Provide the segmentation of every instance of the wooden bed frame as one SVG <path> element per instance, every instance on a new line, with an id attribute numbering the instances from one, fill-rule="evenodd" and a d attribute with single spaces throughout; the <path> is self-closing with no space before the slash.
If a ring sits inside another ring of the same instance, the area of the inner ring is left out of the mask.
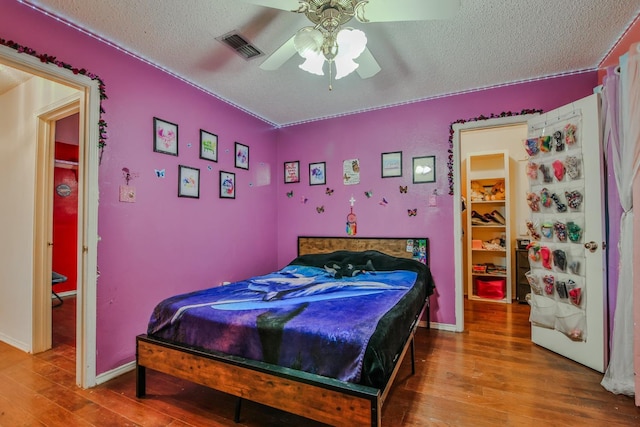
<path id="1" fill-rule="evenodd" d="M 411 351 L 412 373 L 415 373 L 414 356 L 414 335 L 419 323 L 417 318 L 387 384 L 383 389 L 359 385 L 274 365 L 233 356 L 210 353 L 158 340 L 143 334 L 136 337 L 136 395 L 139 399 L 146 394 L 146 372 L 147 368 L 200 384 L 238 397 L 234 418 L 238 423 L 242 399 L 246 399 L 334 426 L 380 426 L 383 406 L 406 352 Z M 340 250 L 360 251 L 373 249 L 398 257 L 411 258 L 412 254 L 406 251 L 407 238 L 353 238 L 331 237 L 298 237 L 298 254 L 324 253 Z M 428 298 L 422 311 L 429 309 Z M 427 239 L 427 261 L 429 252 Z"/>

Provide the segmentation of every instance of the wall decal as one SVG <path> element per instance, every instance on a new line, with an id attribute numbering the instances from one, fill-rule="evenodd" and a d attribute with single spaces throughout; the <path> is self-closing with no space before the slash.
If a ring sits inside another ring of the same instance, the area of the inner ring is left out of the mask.
<path id="1" fill-rule="evenodd" d="M 156 177 L 161 178 L 165 178 L 166 172 L 165 174 L 165 169 L 160 169 L 162 170 L 156 169 L 155 168 L 155 173 Z"/>

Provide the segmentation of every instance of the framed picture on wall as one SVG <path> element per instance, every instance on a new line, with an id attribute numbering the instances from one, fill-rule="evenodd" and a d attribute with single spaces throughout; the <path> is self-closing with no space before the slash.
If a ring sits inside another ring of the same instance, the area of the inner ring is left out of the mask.
<path id="1" fill-rule="evenodd" d="M 179 174 L 178 197 L 199 198 L 200 171 L 199 169 L 181 165 L 179 165 Z"/>
<path id="2" fill-rule="evenodd" d="M 218 137 L 214 134 L 201 129 L 200 130 L 200 153 L 199 158 L 209 160 L 217 163 L 218 157 Z"/>
<path id="3" fill-rule="evenodd" d="M 402 177 L 402 154 L 401 150 L 396 152 L 387 152 L 381 154 L 381 174 L 382 178 L 397 177 Z"/>
<path id="4" fill-rule="evenodd" d="M 249 147 L 240 143 L 235 142 L 235 167 L 243 169 L 249 169 Z"/>
<path id="5" fill-rule="evenodd" d="M 309 185 L 326 185 L 326 162 L 317 162 L 315 163 L 309 163 Z"/>
<path id="6" fill-rule="evenodd" d="M 165 154 L 176 156 L 178 156 L 178 125 L 155 117 L 153 118 L 154 125 L 154 151 Z"/>
<path id="7" fill-rule="evenodd" d="M 412 159 L 413 183 L 428 183 L 436 181 L 435 174 L 435 156 L 426 156 L 422 157 L 415 157 Z"/>
<path id="8" fill-rule="evenodd" d="M 284 162 L 284 183 L 288 184 L 289 183 L 296 183 L 300 182 L 299 161 L 293 161 L 289 162 Z"/>
<path id="9" fill-rule="evenodd" d="M 235 173 L 226 172 L 221 170 L 219 174 L 220 178 L 220 192 L 219 197 L 224 198 L 235 199 L 236 191 Z"/>

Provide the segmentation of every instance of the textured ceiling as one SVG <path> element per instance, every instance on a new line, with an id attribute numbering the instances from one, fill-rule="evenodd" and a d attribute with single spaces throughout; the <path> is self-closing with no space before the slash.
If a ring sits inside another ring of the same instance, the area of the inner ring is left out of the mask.
<path id="1" fill-rule="evenodd" d="M 265 58 L 309 22 L 304 15 L 244 3 L 240 0 L 28 0 L 35 7 L 53 14 L 125 49 L 217 96 L 275 125 L 280 126 L 499 85 L 596 68 L 640 11 L 640 0 L 464 0 L 454 19 L 411 22 L 367 23 L 351 22 L 350 26 L 362 29 L 368 37 L 368 48 L 383 69 L 374 77 L 362 80 L 356 72 L 334 83 L 332 92 L 328 90 L 328 77 L 315 76 L 298 69 L 301 58 L 295 56 L 277 71 L 264 71 L 258 67 Z M 215 38 L 233 30 L 238 30 L 267 55 L 248 61 L 238 56 Z"/>

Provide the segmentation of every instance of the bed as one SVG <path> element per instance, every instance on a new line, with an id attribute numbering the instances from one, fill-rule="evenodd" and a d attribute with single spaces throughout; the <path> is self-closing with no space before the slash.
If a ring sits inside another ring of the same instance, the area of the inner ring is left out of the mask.
<path id="1" fill-rule="evenodd" d="M 239 420 L 242 399 L 250 400 L 335 426 L 380 426 L 382 407 L 405 354 L 411 353 L 413 370 L 413 339 L 422 311 L 428 313 L 428 302 L 434 286 L 428 267 L 428 239 L 382 238 L 298 237 L 298 257 L 281 270 L 228 285 L 171 297 L 159 303 L 152 313 L 147 333 L 137 337 L 136 366 L 136 396 L 143 397 L 146 392 L 146 368 L 194 382 L 238 397 L 234 419 Z"/>

